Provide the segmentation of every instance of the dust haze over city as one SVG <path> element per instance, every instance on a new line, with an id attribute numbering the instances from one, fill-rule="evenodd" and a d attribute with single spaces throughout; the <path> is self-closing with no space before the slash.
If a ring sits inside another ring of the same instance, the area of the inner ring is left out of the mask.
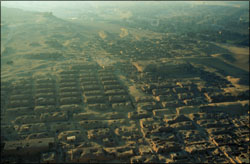
<path id="1" fill-rule="evenodd" d="M 1 1 L 1 162 L 22 163 L 89 163 L 93 162 L 104 163 L 249 163 L 249 1 L 244 1 L 174 1 L 139 2 L 126 1 L 122 2 L 108 1 L 99 2 L 67 1 Z"/>

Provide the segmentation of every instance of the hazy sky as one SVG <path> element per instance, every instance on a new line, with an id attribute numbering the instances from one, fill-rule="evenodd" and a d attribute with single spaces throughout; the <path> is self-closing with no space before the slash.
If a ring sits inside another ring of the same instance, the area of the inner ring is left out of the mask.
<path id="1" fill-rule="evenodd" d="M 240 4 L 245 6 L 246 5 L 250 3 L 247 1 L 240 1 L 242 2 L 236 1 L 231 1 L 227 2 L 223 1 L 196 1 L 157 1 L 154 2 L 150 1 L 151 2 L 145 1 L 139 1 L 135 2 L 131 1 L 92 1 L 46 1 L 2 1 L 1 4 L 3 6 L 20 8 L 32 10 L 48 10 L 56 8 L 68 8 L 68 9 L 92 6 L 101 5 L 105 6 L 110 5 L 115 5 L 134 4 L 152 3 L 157 4 L 169 4 L 173 3 L 178 4 L 184 3 L 199 4 L 226 4 L 226 3 L 231 5 L 234 4 Z"/>
<path id="2" fill-rule="evenodd" d="M 173 1 L 153 1 L 155 2 L 149 1 L 139 1 L 135 2 L 131 1 L 117 1 L 119 2 L 111 1 L 91 1 L 93 2 L 87 1 L 2 1 L 1 4 L 2 6 L 14 8 L 18 8 L 30 11 L 51 12 L 53 12 L 55 16 L 62 17 L 67 16 L 62 12 L 69 11 L 73 12 L 89 10 L 93 9 L 98 10 L 98 7 L 121 7 L 121 8 L 125 6 L 128 8 L 134 5 L 144 5 L 142 4 L 148 5 L 154 7 L 158 5 L 162 6 L 171 4 L 174 5 L 188 4 L 197 5 L 214 5 L 212 4 L 221 5 L 230 5 L 236 7 L 248 7 L 249 9 L 249 2 L 247 1 L 244 2 L 234 1 L 227 2 L 223 1 L 214 1 L 210 2 L 206 1 L 177 1 L 179 2 Z"/>

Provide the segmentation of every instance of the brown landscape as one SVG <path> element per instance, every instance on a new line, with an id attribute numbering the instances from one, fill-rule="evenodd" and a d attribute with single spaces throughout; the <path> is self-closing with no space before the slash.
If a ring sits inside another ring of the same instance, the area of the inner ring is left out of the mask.
<path id="1" fill-rule="evenodd" d="M 92 5 L 93 9 L 98 9 L 95 13 L 88 10 L 83 15 L 82 10 L 70 10 L 61 17 L 55 15 L 64 9 L 51 12 L 37 11 L 28 11 L 10 7 L 1 6 L 1 163 L 188 163 L 249 163 L 249 40 L 249 7 L 245 7 L 240 3 L 212 2 L 207 4 L 201 3 L 160 3 L 124 3 L 125 7 L 104 6 Z M 177 14 L 172 5 L 176 5 L 181 12 Z M 238 29 L 229 26 L 238 22 Z M 205 16 L 217 12 L 222 14 Z M 80 12 L 78 17 L 73 16 L 76 12 Z M 188 11 L 184 18 L 182 11 Z M 164 13 L 165 7 L 169 13 Z M 217 22 L 212 25 L 210 21 Z M 153 16 L 158 14 L 157 19 Z M 192 11 L 187 8 L 192 7 Z"/>

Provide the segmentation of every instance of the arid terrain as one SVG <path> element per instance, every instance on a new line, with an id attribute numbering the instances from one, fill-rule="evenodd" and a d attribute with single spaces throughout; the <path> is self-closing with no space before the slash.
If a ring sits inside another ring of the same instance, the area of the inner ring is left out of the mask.
<path id="1" fill-rule="evenodd" d="M 65 11 L 61 9 L 54 12 L 31 11 L 1 6 L 1 162 L 22 163 L 38 162 L 45 163 L 69 163 L 73 162 L 86 163 L 94 162 L 103 163 L 221 163 L 249 163 L 249 14 L 249 9 L 245 3 L 221 2 L 201 3 L 186 3 L 148 2 L 144 4 L 140 3 L 124 2 L 124 7 L 113 5 L 102 6 L 94 5 L 83 11 L 79 8 Z"/>

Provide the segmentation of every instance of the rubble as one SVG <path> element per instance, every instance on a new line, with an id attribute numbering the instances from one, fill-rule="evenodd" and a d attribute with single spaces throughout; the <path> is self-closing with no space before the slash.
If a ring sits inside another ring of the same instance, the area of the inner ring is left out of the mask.
<path id="1" fill-rule="evenodd" d="M 14 83 L 13 90 L 3 87 L 1 105 L 1 127 L 2 133 L 1 137 L 3 141 L 2 148 L 4 157 L 20 156 L 25 157 L 33 155 L 42 163 L 73 162 L 99 162 L 152 163 L 199 163 L 203 162 L 210 163 L 233 162 L 237 163 L 248 162 L 249 146 L 249 119 L 248 114 L 249 102 L 244 98 L 244 94 L 225 94 L 223 90 L 219 85 L 214 86 L 197 75 L 198 70 L 191 64 L 186 62 L 168 61 L 156 67 L 150 63 L 133 62 L 134 67 L 124 71 L 131 71 L 128 76 L 132 79 L 120 78 L 114 68 L 83 65 L 79 66 L 83 70 L 62 70 L 52 78 L 40 77 L 22 88 L 18 82 Z M 193 69 L 183 77 L 174 71 L 182 70 L 187 73 L 189 69 Z M 165 73 L 161 73 L 161 69 L 174 69 L 173 71 L 165 70 Z M 175 63 L 181 63 L 177 67 Z M 156 73 L 152 73 L 154 69 Z"/>

